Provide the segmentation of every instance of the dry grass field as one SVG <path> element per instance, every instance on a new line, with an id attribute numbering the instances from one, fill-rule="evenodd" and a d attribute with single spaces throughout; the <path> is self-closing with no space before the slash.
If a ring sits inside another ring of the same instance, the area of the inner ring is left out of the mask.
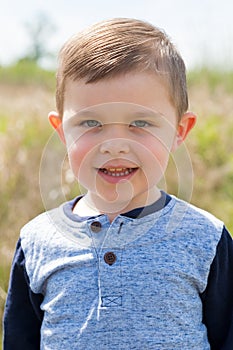
<path id="1" fill-rule="evenodd" d="M 54 95 L 54 88 L 43 83 L 36 83 L 33 79 L 25 81 L 12 81 L 6 77 L 0 81 L 0 194 L 1 198 L 0 213 L 0 320 L 2 316 L 4 302 L 6 294 L 10 266 L 20 227 L 33 217 L 48 208 L 59 204 L 64 198 L 68 199 L 73 196 L 78 189 L 77 185 L 72 183 L 72 179 L 63 150 L 59 145 L 47 120 L 47 115 L 49 111 L 55 108 Z M 233 74 L 209 73 L 204 70 L 190 73 L 189 78 L 190 109 L 198 115 L 198 122 L 182 150 L 171 160 L 166 177 L 162 184 L 165 189 L 188 200 L 196 205 L 208 210 L 224 220 L 229 229 L 233 232 L 233 136 Z M 184 161 L 181 156 L 185 157 Z"/>

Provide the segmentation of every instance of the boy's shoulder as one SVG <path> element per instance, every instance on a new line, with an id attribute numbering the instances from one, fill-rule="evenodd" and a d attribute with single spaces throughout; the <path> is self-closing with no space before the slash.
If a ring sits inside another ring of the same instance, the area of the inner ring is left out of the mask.
<path id="1" fill-rule="evenodd" d="M 172 200 L 173 204 L 170 214 L 170 226 L 173 227 L 179 228 L 181 229 L 185 227 L 191 230 L 200 231 L 206 230 L 211 233 L 216 233 L 218 236 L 222 232 L 224 225 L 222 221 L 215 216 L 209 212 L 194 205 L 188 202 L 171 195 Z"/>
<path id="2" fill-rule="evenodd" d="M 41 229 L 42 231 L 45 229 L 51 229 L 54 225 L 54 221 L 51 219 L 55 216 L 54 215 L 58 214 L 59 208 L 59 207 L 40 213 L 29 221 L 22 227 L 21 232 L 25 233 L 23 232 L 34 230 L 35 228 L 37 229 Z"/>
<path id="3" fill-rule="evenodd" d="M 67 201 L 62 203 L 56 207 L 51 209 L 46 210 L 33 218 L 29 221 L 22 227 L 21 232 L 22 234 L 26 232 L 39 230 L 42 234 L 45 230 L 46 232 L 51 231 L 56 231 L 57 229 L 61 229 L 60 227 L 61 223 L 66 224 L 66 220 L 70 222 L 70 217 L 72 214 L 72 208 L 77 199 L 77 197 L 72 200 Z"/>
<path id="4" fill-rule="evenodd" d="M 208 224 L 212 225 L 212 224 L 216 226 L 217 228 L 220 224 L 221 227 L 223 224 L 223 222 L 218 218 L 214 215 L 208 211 L 196 206 L 195 205 L 184 201 L 185 200 L 178 199 L 176 198 L 177 203 L 178 203 L 181 205 L 185 204 L 188 209 L 189 214 L 191 214 L 191 218 L 195 218 L 197 217 L 203 220 Z"/>
<path id="5" fill-rule="evenodd" d="M 202 219 L 206 221 L 206 223 L 217 225 L 222 225 L 223 223 L 221 220 L 214 215 L 208 211 L 199 207 L 196 206 L 196 205 L 176 197 L 177 196 L 171 195 L 172 198 L 175 202 L 175 207 L 177 211 L 183 210 L 186 209 L 187 213 L 187 214 L 191 215 L 190 220 L 193 216 L 193 218 L 198 218 Z"/>
<path id="6" fill-rule="evenodd" d="M 40 249 L 40 247 L 45 247 L 46 249 L 51 245 L 51 241 L 64 244 L 64 241 L 70 241 L 66 239 L 70 237 L 70 240 L 77 240 L 84 241 L 86 236 L 85 234 L 85 222 L 74 219 L 75 215 L 72 212 L 72 204 L 75 200 L 65 202 L 53 209 L 48 210 L 40 214 L 25 224 L 22 228 L 20 232 L 20 238 L 23 248 L 35 246 Z M 89 243 L 89 238 L 87 236 L 86 241 L 87 239 Z"/>
<path id="7" fill-rule="evenodd" d="M 58 230 L 59 221 L 59 217 L 61 209 L 62 208 L 58 207 L 44 212 L 38 215 L 25 224 L 21 229 L 20 233 L 20 237 L 21 241 L 25 240 L 30 241 L 28 240 L 37 241 L 42 241 L 47 240 L 57 232 L 61 230 L 59 228 Z"/>

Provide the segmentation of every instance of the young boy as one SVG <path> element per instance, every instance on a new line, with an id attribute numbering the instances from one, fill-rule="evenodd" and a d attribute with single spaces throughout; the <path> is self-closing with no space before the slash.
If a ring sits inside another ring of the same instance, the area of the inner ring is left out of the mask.
<path id="1" fill-rule="evenodd" d="M 57 79 L 57 111 L 49 114 L 49 120 L 66 146 L 72 171 L 80 184 L 87 189 L 87 193 L 37 217 L 22 229 L 13 262 L 4 320 L 4 350 L 65 349 L 162 349 L 181 350 L 233 349 L 233 249 L 232 240 L 223 223 L 211 215 L 158 189 L 157 184 L 165 172 L 169 156 L 184 140 L 195 123 L 195 116 L 189 112 L 186 88 L 185 66 L 181 57 L 164 32 L 143 21 L 131 19 L 113 19 L 95 25 L 69 40 L 61 50 Z"/>

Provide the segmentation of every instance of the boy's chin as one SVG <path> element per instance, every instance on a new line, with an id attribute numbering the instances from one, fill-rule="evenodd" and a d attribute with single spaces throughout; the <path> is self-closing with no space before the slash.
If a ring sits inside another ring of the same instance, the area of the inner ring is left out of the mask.
<path id="1" fill-rule="evenodd" d="M 122 213 L 126 211 L 127 211 L 127 209 L 131 204 L 133 200 L 133 196 L 129 196 L 128 192 L 123 194 L 115 192 L 116 193 L 112 192 L 107 194 L 103 193 L 100 193 L 96 194 L 95 199 L 95 205 L 101 212 L 110 214 L 113 213 Z"/>

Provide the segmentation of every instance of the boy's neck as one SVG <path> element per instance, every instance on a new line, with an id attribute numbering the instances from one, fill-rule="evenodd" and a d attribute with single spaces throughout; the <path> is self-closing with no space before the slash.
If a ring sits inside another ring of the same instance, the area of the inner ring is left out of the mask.
<path id="1" fill-rule="evenodd" d="M 160 190 L 156 188 L 155 190 L 150 193 L 150 196 L 147 196 L 146 200 L 142 200 L 136 203 L 132 202 L 126 205 L 122 205 L 124 204 L 119 202 L 117 207 L 115 203 L 111 208 L 111 203 L 105 203 L 107 202 L 100 203 L 100 201 L 96 202 L 92 195 L 89 192 L 78 201 L 73 209 L 73 213 L 78 215 L 82 217 L 89 216 L 95 216 L 99 215 L 104 214 L 108 216 L 110 223 L 119 215 L 140 207 L 144 207 L 152 204 L 158 200 L 161 196 Z"/>

